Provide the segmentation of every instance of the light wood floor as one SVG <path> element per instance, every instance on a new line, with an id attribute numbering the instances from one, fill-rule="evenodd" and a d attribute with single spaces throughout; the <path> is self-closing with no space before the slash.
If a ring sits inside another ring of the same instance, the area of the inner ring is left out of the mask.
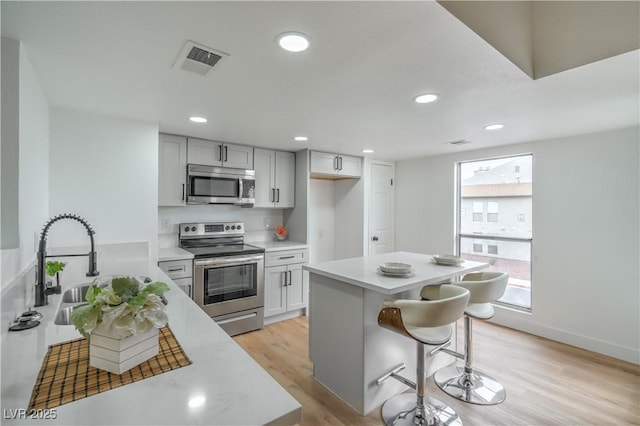
<path id="1" fill-rule="evenodd" d="M 504 403 L 494 406 L 478 406 L 457 401 L 439 390 L 431 377 L 428 381 L 429 394 L 449 404 L 461 417 L 465 425 L 640 425 L 640 370 L 639 366 L 485 322 L 474 321 L 475 366 L 499 380 L 507 389 L 507 398 Z M 234 337 L 236 341 L 292 395 L 303 405 L 303 425 L 382 425 L 379 408 L 363 417 L 312 379 L 312 364 L 308 357 L 308 321 L 305 316 L 267 326 L 262 330 Z"/>

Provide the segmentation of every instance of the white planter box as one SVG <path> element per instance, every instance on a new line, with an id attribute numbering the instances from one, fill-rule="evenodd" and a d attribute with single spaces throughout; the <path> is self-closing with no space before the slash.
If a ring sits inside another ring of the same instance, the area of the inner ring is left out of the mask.
<path id="1" fill-rule="evenodd" d="M 90 366 L 108 371 L 117 374 L 121 374 L 158 354 L 158 329 L 154 327 L 147 332 L 135 335 L 130 335 L 124 338 L 120 338 L 105 330 L 94 330 L 89 337 L 89 360 Z"/>

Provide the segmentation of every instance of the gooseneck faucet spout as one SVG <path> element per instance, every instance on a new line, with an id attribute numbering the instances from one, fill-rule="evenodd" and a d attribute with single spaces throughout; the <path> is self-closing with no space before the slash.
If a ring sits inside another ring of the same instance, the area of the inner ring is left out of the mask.
<path id="1" fill-rule="evenodd" d="M 88 256 L 89 259 L 87 276 L 95 276 L 99 275 L 97 268 L 97 258 L 95 249 L 94 238 L 95 231 L 91 227 L 86 220 L 76 215 L 70 214 L 61 214 L 49 220 L 44 227 L 40 235 L 37 257 L 36 282 L 35 301 L 35 307 L 48 305 L 48 296 L 55 291 L 51 288 L 46 288 L 45 282 L 46 272 L 45 266 L 46 258 L 51 257 L 82 256 Z M 55 256 L 48 256 L 46 252 L 47 234 L 52 224 L 63 219 L 70 219 L 78 221 L 85 227 L 90 238 L 91 247 L 89 254 L 74 254 Z"/>

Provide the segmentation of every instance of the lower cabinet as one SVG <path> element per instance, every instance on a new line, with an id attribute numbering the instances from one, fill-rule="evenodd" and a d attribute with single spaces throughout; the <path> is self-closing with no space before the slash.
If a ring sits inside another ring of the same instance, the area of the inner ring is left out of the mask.
<path id="1" fill-rule="evenodd" d="M 189 259 L 181 260 L 162 261 L 158 262 L 158 266 L 177 284 L 188 296 L 192 298 L 193 276 L 193 261 Z"/>
<path id="2" fill-rule="evenodd" d="M 296 313 L 302 314 L 308 303 L 308 281 L 301 266 L 307 262 L 307 256 L 308 250 L 290 250 L 267 253 L 265 260 L 265 305 L 264 314 L 265 318 L 292 312 L 292 317 Z"/>

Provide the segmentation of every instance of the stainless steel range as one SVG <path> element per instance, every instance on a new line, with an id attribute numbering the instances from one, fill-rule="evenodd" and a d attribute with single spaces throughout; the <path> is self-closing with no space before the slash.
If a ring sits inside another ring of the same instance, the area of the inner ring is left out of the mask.
<path id="1" fill-rule="evenodd" d="M 231 336 L 262 328 L 264 315 L 264 249 L 244 244 L 244 225 L 241 221 L 227 223 L 180 223 L 180 247 L 194 254 L 194 301 Z"/>

